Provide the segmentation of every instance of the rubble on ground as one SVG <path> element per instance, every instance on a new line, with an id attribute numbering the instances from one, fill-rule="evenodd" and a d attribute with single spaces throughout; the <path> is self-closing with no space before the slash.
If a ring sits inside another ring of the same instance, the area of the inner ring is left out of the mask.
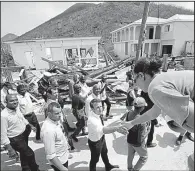
<path id="1" fill-rule="evenodd" d="M 94 70 L 88 71 L 86 71 L 79 67 L 74 65 L 70 67 L 55 63 L 54 61 L 50 61 L 44 58 L 41 59 L 49 63 L 52 67 L 46 71 L 49 72 L 53 75 L 50 77 L 54 77 L 58 80 L 59 86 L 59 93 L 66 98 L 69 96 L 69 87 L 68 85 L 69 81 L 73 79 L 73 75 L 76 73 L 80 75 L 85 75 L 87 79 L 86 80 L 87 85 L 90 87 L 97 83 L 101 80 L 100 78 L 102 74 L 106 74 L 108 77 L 107 81 L 108 83 L 108 87 L 106 91 L 111 99 L 112 103 L 115 103 L 119 101 L 124 101 L 126 98 L 126 93 L 128 88 L 128 84 L 126 81 L 126 72 L 127 72 L 132 69 L 129 65 L 130 65 L 132 60 L 134 60 L 134 58 L 129 58 L 116 62 L 113 63 L 108 66 Z M 43 71 L 33 70 L 29 70 L 22 68 L 19 74 L 18 75 L 20 79 L 20 80 L 16 79 L 13 83 L 14 90 L 18 84 L 25 83 L 28 87 L 28 91 L 32 96 L 32 98 L 35 106 L 43 103 L 42 98 L 38 91 L 38 85 L 37 83 L 43 75 Z M 68 104 L 68 99 L 67 102 Z"/>

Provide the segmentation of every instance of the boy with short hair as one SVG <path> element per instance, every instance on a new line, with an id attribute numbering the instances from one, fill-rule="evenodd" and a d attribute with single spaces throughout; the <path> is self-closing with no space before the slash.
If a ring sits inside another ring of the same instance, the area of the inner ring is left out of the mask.
<path id="1" fill-rule="evenodd" d="M 127 136 L 128 150 L 128 160 L 127 158 L 128 166 L 128 170 L 131 171 L 136 170 L 140 170 L 146 162 L 148 157 L 147 149 L 146 144 L 146 139 L 150 130 L 150 124 L 146 122 L 146 123 L 135 125 L 133 128 L 129 129 L 129 132 Z M 134 100 L 133 105 L 134 103 L 134 109 L 129 111 L 126 115 L 126 121 L 130 121 L 137 117 L 139 117 L 141 112 L 142 112 L 147 104 L 144 99 L 145 98 L 140 97 L 136 97 Z M 134 168 L 132 164 L 134 157 L 136 151 L 140 157 Z M 124 120 L 124 116 L 120 118 Z"/>

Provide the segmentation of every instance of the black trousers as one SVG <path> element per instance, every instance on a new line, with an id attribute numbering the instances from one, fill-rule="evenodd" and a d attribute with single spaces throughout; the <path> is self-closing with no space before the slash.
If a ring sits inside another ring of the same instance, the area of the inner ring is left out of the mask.
<path id="1" fill-rule="evenodd" d="M 58 168 L 53 165 L 50 166 L 55 170 L 53 171 L 60 171 Z M 64 164 L 62 165 L 68 169 L 68 161 Z"/>
<path id="2" fill-rule="evenodd" d="M 150 131 L 148 135 L 147 144 L 151 144 L 153 140 L 154 131 L 155 125 L 159 124 L 158 123 L 157 119 L 153 119 L 155 120 L 151 120 L 151 127 Z"/>
<path id="3" fill-rule="evenodd" d="M 65 133 L 65 135 L 68 139 L 68 142 L 71 148 L 71 150 L 74 149 L 74 146 L 71 138 L 69 137 L 68 128 L 69 125 L 68 125 L 67 121 L 64 121 L 63 124 L 64 129 Z"/>
<path id="4" fill-rule="evenodd" d="M 108 167 L 109 168 L 111 164 L 110 163 L 108 157 L 108 151 L 105 139 L 105 136 L 103 136 L 99 141 L 95 142 L 94 142 L 89 139 L 88 140 L 89 148 L 91 152 L 91 156 L 90 165 L 89 164 L 90 171 L 96 171 L 96 164 L 98 163 L 100 155 L 101 155 L 103 161 L 105 165 L 105 167 Z"/>
<path id="5" fill-rule="evenodd" d="M 33 151 L 28 145 L 28 138 L 31 131 L 31 129 L 30 125 L 27 125 L 25 130 L 22 134 L 12 138 L 9 138 L 10 142 L 10 144 L 14 150 L 18 151 L 20 153 L 20 157 L 21 163 L 22 171 L 39 171 L 39 167 L 36 163 L 35 159 L 35 155 Z"/>
<path id="6" fill-rule="evenodd" d="M 77 121 L 76 125 L 77 127 L 73 134 L 75 136 L 77 136 L 81 131 L 82 129 L 82 132 L 85 132 L 85 121 L 84 117 L 79 118 L 78 115 L 74 109 L 73 110 L 73 115 L 76 117 Z"/>
<path id="7" fill-rule="evenodd" d="M 111 103 L 108 97 L 106 97 L 106 99 L 102 101 L 102 105 L 103 107 L 105 102 L 107 106 L 107 108 L 106 116 L 109 116 L 110 109 L 111 107 Z"/>
<path id="8" fill-rule="evenodd" d="M 34 112 L 31 113 L 27 115 L 24 115 L 25 119 L 27 119 L 29 123 L 33 125 L 36 129 L 36 140 L 40 140 L 40 131 L 41 131 L 39 123 L 36 116 Z"/>

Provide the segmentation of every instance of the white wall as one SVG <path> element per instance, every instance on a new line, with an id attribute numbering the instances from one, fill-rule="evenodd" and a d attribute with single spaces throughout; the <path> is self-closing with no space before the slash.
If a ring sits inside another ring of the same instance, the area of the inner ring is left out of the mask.
<path id="1" fill-rule="evenodd" d="M 179 56 L 184 51 L 185 47 L 185 42 L 190 40 L 194 40 L 194 22 L 175 22 L 174 25 L 174 37 L 175 39 L 174 56 Z"/>
<path id="2" fill-rule="evenodd" d="M 173 23 L 166 23 L 168 24 L 164 24 L 161 28 L 161 40 L 169 40 L 174 39 L 174 31 L 175 27 Z M 170 25 L 170 31 L 169 32 L 165 32 L 165 27 L 166 25 Z"/>
<path id="3" fill-rule="evenodd" d="M 58 56 L 59 54 L 58 59 L 64 61 L 64 55 L 65 57 L 64 51 L 65 47 L 66 49 L 71 48 L 85 48 L 86 46 L 89 47 L 89 46 L 93 48 L 95 56 L 99 57 L 98 56 L 98 54 L 96 46 L 98 45 L 98 41 L 97 39 L 83 40 L 79 39 L 79 40 L 67 40 L 60 41 L 62 40 L 50 41 L 43 41 L 39 42 L 19 43 L 14 43 L 10 44 L 14 60 L 19 64 L 23 66 L 28 67 L 28 63 L 25 57 L 25 52 L 28 51 L 32 51 L 34 55 L 34 60 L 36 67 L 36 69 L 46 69 L 49 67 L 48 63 L 42 60 L 41 57 L 47 58 L 46 57 L 45 47 L 57 47 L 61 49 L 61 54 L 59 51 Z"/>
<path id="4" fill-rule="evenodd" d="M 37 69 L 45 69 L 49 67 L 47 63 L 42 60 L 41 57 L 46 57 L 45 50 L 41 45 L 43 46 L 43 45 L 39 43 L 35 43 L 31 42 L 32 43 L 20 43 L 10 44 L 12 52 L 13 57 L 17 64 L 24 66 L 28 68 L 29 66 L 27 60 L 25 56 L 25 52 L 27 51 L 31 51 L 33 52 L 34 60 L 35 65 Z"/>

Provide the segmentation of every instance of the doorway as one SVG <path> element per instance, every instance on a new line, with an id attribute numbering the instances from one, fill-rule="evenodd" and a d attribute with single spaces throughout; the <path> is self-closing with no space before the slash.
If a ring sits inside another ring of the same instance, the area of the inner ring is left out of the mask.
<path id="1" fill-rule="evenodd" d="M 33 69 L 36 68 L 35 65 L 34 60 L 34 56 L 32 51 L 27 51 L 26 53 L 25 51 L 25 56 L 27 60 L 29 68 Z"/>
<path id="2" fill-rule="evenodd" d="M 163 55 L 164 54 L 168 54 L 168 56 L 171 56 L 172 52 L 172 46 L 174 45 L 163 45 L 162 48 L 162 57 Z"/>
<path id="3" fill-rule="evenodd" d="M 155 28 L 150 28 L 149 31 L 149 39 L 153 39 L 154 29 Z"/>

